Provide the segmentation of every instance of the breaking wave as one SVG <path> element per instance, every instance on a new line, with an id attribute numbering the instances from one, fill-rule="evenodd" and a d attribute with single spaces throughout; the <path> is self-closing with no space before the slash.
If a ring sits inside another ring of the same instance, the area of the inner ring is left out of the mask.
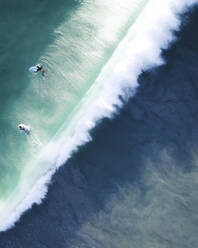
<path id="1" fill-rule="evenodd" d="M 41 166 L 45 167 L 47 163 L 51 168 L 43 172 L 43 176 L 35 182 L 33 177 L 28 195 L 23 196 L 23 200 L 17 202 L 16 206 L 6 211 L 3 218 L 0 221 L 0 231 L 5 231 L 14 225 L 24 211 L 30 208 L 35 203 L 40 205 L 47 192 L 47 186 L 50 182 L 51 177 L 55 173 L 57 168 L 64 164 L 74 151 L 81 145 L 92 139 L 88 131 L 94 127 L 101 118 L 106 117 L 111 118 L 116 111 L 116 106 L 122 107 L 120 96 L 126 97 L 126 90 L 130 88 L 130 97 L 135 93 L 138 86 L 138 78 L 142 71 L 148 70 L 154 67 L 162 65 L 165 61 L 161 58 L 161 50 L 168 48 L 171 43 L 175 40 L 174 31 L 179 29 L 181 21 L 179 14 L 181 14 L 198 1 L 194 0 L 166 0 L 162 1 L 156 0 L 150 0 L 145 8 L 134 24 L 130 28 L 126 36 L 121 42 L 113 54 L 111 58 L 104 66 L 97 79 L 81 101 L 69 117 L 69 122 L 65 123 L 47 146 L 43 149 L 37 162 Z"/>

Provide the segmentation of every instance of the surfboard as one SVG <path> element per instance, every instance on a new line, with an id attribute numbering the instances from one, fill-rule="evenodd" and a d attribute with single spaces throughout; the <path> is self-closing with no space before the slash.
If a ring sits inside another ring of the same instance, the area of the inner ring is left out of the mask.
<path id="1" fill-rule="evenodd" d="M 30 72 L 36 72 L 38 68 L 35 66 L 31 67 L 29 69 Z"/>

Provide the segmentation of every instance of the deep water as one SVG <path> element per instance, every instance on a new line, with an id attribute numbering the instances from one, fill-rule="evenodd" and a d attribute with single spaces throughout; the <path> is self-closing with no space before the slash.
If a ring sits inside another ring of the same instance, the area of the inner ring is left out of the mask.
<path id="1" fill-rule="evenodd" d="M 183 15 L 183 26 L 180 32 L 176 33 L 178 40 L 168 51 L 162 52 L 167 64 L 155 69 L 143 73 L 139 79 L 140 86 L 136 95 L 128 101 L 124 103 L 124 107 L 118 111 L 113 120 L 103 119 L 97 127 L 93 129 L 91 133 L 93 140 L 79 149 L 66 164 L 58 170 L 51 183 L 48 194 L 42 205 L 38 206 L 34 205 L 20 220 L 13 229 L 6 232 L 0 233 L 0 248 L 61 248 L 65 247 L 108 248 L 155 248 L 163 247 L 174 248 L 194 248 L 198 246 L 198 212 L 197 208 L 198 200 L 197 192 L 198 186 L 198 86 L 198 36 L 197 32 L 198 14 L 198 8 L 194 12 Z"/>

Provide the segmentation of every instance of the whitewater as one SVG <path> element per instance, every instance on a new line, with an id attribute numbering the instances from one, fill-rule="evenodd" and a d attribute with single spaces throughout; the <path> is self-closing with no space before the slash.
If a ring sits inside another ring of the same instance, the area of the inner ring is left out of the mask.
<path id="1" fill-rule="evenodd" d="M 93 57 L 98 56 L 97 65 L 103 68 L 99 71 L 90 72 L 88 79 L 82 74 L 75 75 L 75 70 L 84 70 L 89 67 L 86 60 L 84 68 L 74 68 L 66 74 L 64 68 L 57 72 L 64 82 L 71 71 L 73 72 L 74 81 L 78 82 L 74 89 L 76 95 L 71 93 L 70 87 L 74 87 L 73 84 L 68 86 L 68 93 L 66 97 L 71 100 L 70 109 L 72 109 L 63 124 L 61 124 L 62 117 L 56 115 L 54 110 L 54 119 L 59 119 L 54 126 L 54 130 L 58 130 L 52 139 L 47 138 L 53 135 L 52 131 L 48 134 L 41 132 L 32 137 L 25 139 L 24 144 L 30 139 L 29 143 L 34 145 L 34 154 L 33 158 L 24 169 L 19 183 L 15 189 L 7 196 L 0 200 L 0 231 L 4 231 L 12 227 L 24 211 L 30 208 L 35 203 L 40 205 L 47 192 L 47 188 L 52 176 L 60 166 L 64 164 L 67 160 L 78 147 L 91 140 L 89 132 L 102 118 L 106 117 L 111 118 L 117 113 L 117 109 L 122 106 L 121 96 L 125 99 L 134 95 L 138 87 L 138 77 L 142 72 L 165 63 L 161 56 L 162 49 L 167 49 L 175 39 L 174 31 L 179 29 L 182 20 L 180 15 L 198 2 L 197 0 L 177 0 L 179 1 L 168 0 L 160 1 L 154 0 L 148 1 L 130 1 L 125 1 L 125 5 L 115 8 L 114 19 L 106 21 L 106 29 L 99 25 L 97 32 L 98 36 L 105 42 L 108 41 L 114 48 L 106 57 L 105 52 L 98 54 L 96 48 L 91 51 Z M 46 51 L 50 56 L 61 57 L 59 68 L 65 57 L 64 51 L 58 51 L 54 56 L 52 53 L 54 44 Z M 29 113 L 27 118 L 28 122 L 34 125 L 33 131 L 38 129 L 38 124 L 31 117 L 32 112 L 37 112 L 37 106 L 34 110 L 28 107 Z M 92 11 L 88 1 L 77 10 L 76 15 L 83 17 L 84 11 L 81 9 L 85 8 Z M 41 57 L 41 61 L 48 63 L 48 71 L 54 67 L 53 61 L 47 61 L 47 57 Z M 60 27 L 55 30 L 56 34 L 61 35 L 67 29 Z M 122 31 L 116 32 L 110 28 L 117 22 L 116 28 Z M 128 24 L 119 27 L 120 19 Z M 60 106 L 62 115 L 68 110 Z M 61 45 L 65 41 L 58 39 L 57 46 Z M 120 18 L 116 18 L 120 10 L 122 14 Z M 85 86 L 82 91 L 82 82 L 87 82 Z M 98 22 L 92 17 L 90 23 Z M 20 109 L 21 105 L 16 103 L 16 109 Z M 107 11 L 111 10 L 111 4 L 109 3 Z M 55 80 L 57 75 L 54 75 L 52 81 Z M 36 88 L 35 91 L 45 90 Z M 58 88 L 64 86 L 59 83 Z M 28 93 L 22 97 L 26 99 Z M 120 44 L 116 46 L 115 40 Z M 125 33 L 122 28 L 128 30 Z M 61 101 L 65 100 L 61 95 Z M 77 100 L 78 93 L 80 101 Z M 128 18 L 131 14 L 133 18 Z M 41 83 L 40 87 L 45 87 Z M 42 124 L 45 126 L 45 120 Z M 44 100 L 48 97 L 45 95 Z M 68 62 L 72 64 L 72 60 Z M 122 11 L 119 9 L 123 7 Z"/>

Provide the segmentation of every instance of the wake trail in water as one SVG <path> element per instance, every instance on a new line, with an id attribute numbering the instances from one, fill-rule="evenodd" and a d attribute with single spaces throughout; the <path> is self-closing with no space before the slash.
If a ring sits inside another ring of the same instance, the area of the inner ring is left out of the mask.
<path id="1" fill-rule="evenodd" d="M 30 146 L 31 145 L 32 146 L 34 150 L 38 150 L 42 148 L 42 146 L 43 146 L 41 141 L 40 141 L 38 136 L 36 135 L 38 134 L 32 133 L 30 134 L 29 134 L 27 138 L 28 138 L 28 142 Z"/>
<path id="2" fill-rule="evenodd" d="M 0 231 L 4 231 L 11 227 L 19 219 L 21 214 L 35 203 L 40 204 L 47 191 L 47 185 L 58 167 L 64 164 L 78 146 L 83 144 L 90 140 L 89 130 L 95 126 L 98 120 L 104 117 L 112 117 L 116 110 L 115 105 L 122 106 L 120 99 L 120 95 L 125 96 L 125 90 L 128 88 L 132 89 L 131 97 L 134 94 L 138 85 L 137 80 L 142 71 L 148 70 L 156 66 L 162 65 L 165 61 L 161 57 L 161 49 L 167 49 L 175 39 L 173 31 L 179 29 L 181 21 L 178 16 L 194 4 L 198 2 L 197 0 L 166 0 L 162 1 L 156 0 L 150 0 L 136 22 L 132 25 L 127 34 L 103 69 L 95 82 L 70 116 L 68 121 L 62 127 L 48 145 L 43 148 L 38 161 L 38 164 L 42 169 L 47 163 L 48 165 L 43 177 L 40 177 L 33 185 L 29 192 L 16 208 L 10 212 L 4 212 L 4 217 L 0 222 Z M 31 135 L 29 139 L 35 147 L 42 147 L 41 143 L 36 135 Z"/>

